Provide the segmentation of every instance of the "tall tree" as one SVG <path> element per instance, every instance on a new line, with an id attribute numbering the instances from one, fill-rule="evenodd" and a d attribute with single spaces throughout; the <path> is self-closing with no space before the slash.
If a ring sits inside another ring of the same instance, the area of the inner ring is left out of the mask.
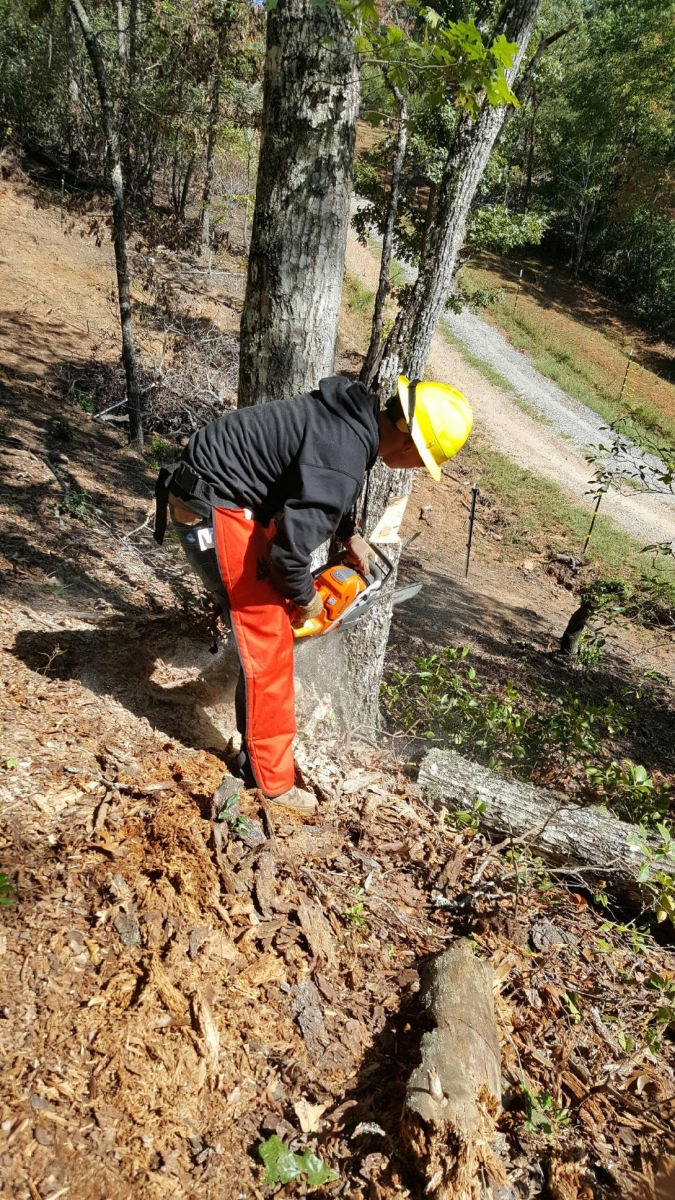
<path id="1" fill-rule="evenodd" d="M 439 190 L 435 212 L 426 241 L 424 257 L 420 263 L 418 277 L 409 298 L 400 311 L 384 348 L 378 378 L 378 385 L 383 392 L 391 391 L 402 366 L 411 377 L 422 377 L 434 334 L 451 292 L 459 252 L 463 243 L 471 204 L 505 120 L 506 107 L 490 104 L 486 98 L 477 116 L 467 112 L 460 117 L 447 157 Z M 513 47 L 512 62 L 505 73 L 509 87 L 515 83 L 535 27 L 542 0 L 508 0 L 502 12 L 499 32 Z"/>
<path id="2" fill-rule="evenodd" d="M 103 129 L 107 145 L 107 168 L 112 200 L 113 232 L 122 341 L 122 357 L 125 373 L 131 440 L 142 449 L 143 439 L 139 381 L 131 309 L 131 300 L 125 226 L 125 200 L 119 136 L 113 98 L 103 57 L 96 34 L 81 0 L 70 0 L 72 10 L 79 24 L 96 79 L 101 109 Z"/>
<path id="3" fill-rule="evenodd" d="M 261 146 L 245 301 L 241 324 L 239 402 L 241 406 L 284 398 L 313 386 L 333 369 L 348 223 L 359 87 L 353 32 L 340 9 L 331 2 L 321 6 L 313 0 L 281 0 L 268 15 Z"/>
<path id="4" fill-rule="evenodd" d="M 525 56 L 542 0 L 508 0 L 502 11 L 493 46 L 506 67 L 504 88 L 488 89 L 478 110 L 469 105 L 459 117 L 426 227 L 417 280 L 397 317 L 382 350 L 376 385 L 383 399 L 395 392 L 398 375 L 403 372 L 410 378 L 422 378 L 436 327 L 449 298 L 472 202 L 505 119 L 507 102 Z M 347 637 L 352 692 L 350 700 L 364 727 L 372 729 L 377 726 L 380 688 L 391 619 L 391 604 L 385 598 Z M 370 482 L 368 534 L 392 498 L 408 494 L 412 485 L 412 473 L 392 472 L 378 461 Z M 396 568 L 398 564 L 398 547 L 390 547 Z"/>

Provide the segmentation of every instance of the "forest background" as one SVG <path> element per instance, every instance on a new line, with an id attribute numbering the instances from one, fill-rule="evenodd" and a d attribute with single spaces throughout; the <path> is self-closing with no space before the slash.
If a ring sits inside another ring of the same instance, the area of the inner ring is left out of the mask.
<path id="1" fill-rule="evenodd" d="M 669 338 L 675 330 L 675 229 L 673 222 L 675 26 L 672 3 L 567 0 L 562 4 L 544 3 L 534 41 L 563 29 L 567 33 L 543 55 L 527 81 L 520 103 L 491 157 L 472 210 L 465 253 L 486 247 L 506 253 L 525 243 L 541 243 L 543 251 L 625 303 L 653 330 Z M 129 203 L 144 213 L 173 218 L 184 240 L 217 245 L 230 223 L 233 204 L 252 208 L 261 110 L 265 15 L 260 8 L 238 0 L 223 4 L 117 0 L 117 4 L 95 4 L 88 10 L 104 52 L 123 145 L 124 186 Z M 105 142 L 94 75 L 71 8 L 44 0 L 3 0 L 0 10 L 0 130 L 3 141 L 45 150 L 67 164 L 64 187 L 70 195 L 82 180 L 103 179 Z M 428 87 L 411 87 L 410 126 L 395 239 L 396 254 L 414 263 L 423 241 L 427 206 L 439 181 L 443 156 L 458 118 L 458 106 L 430 96 Z M 394 153 L 396 105 L 378 64 L 363 58 L 361 115 L 382 126 L 386 134 L 357 167 L 356 186 L 374 205 L 360 218 L 362 226 L 383 223 L 382 174 L 390 170 Z M 458 0 L 437 6 L 439 22 L 474 22 L 484 35 L 495 18 L 494 5 Z M 413 7 L 401 6 L 392 17 L 414 37 L 428 34 L 428 21 Z"/>

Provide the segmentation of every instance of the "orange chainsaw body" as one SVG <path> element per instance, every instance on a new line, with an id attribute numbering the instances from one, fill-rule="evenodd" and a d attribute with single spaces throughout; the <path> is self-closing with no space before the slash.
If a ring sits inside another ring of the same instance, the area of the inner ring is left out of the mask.
<path id="1" fill-rule="evenodd" d="M 318 617 L 297 623 L 293 622 L 293 632 L 296 639 L 326 632 L 338 622 L 355 601 L 359 595 L 369 587 L 368 580 L 354 567 L 343 562 L 338 562 L 323 569 L 315 578 L 315 586 L 323 601 L 323 611 Z"/>

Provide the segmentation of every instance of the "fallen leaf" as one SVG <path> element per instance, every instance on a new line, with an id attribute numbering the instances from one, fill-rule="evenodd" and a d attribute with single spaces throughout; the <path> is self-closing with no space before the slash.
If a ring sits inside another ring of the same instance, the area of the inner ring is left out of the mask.
<path id="1" fill-rule="evenodd" d="M 195 991 L 192 996 L 192 1009 L 199 1033 L 205 1044 L 207 1061 L 212 1073 L 217 1070 L 220 1045 L 220 1035 L 214 1021 L 211 1009 L 204 995 L 199 991 Z"/>
<path id="2" fill-rule="evenodd" d="M 293 1107 L 300 1124 L 301 1130 L 304 1134 L 320 1132 L 321 1125 L 320 1118 L 327 1108 L 328 1104 L 319 1104 L 313 1105 L 304 1098 L 294 1104 Z"/>

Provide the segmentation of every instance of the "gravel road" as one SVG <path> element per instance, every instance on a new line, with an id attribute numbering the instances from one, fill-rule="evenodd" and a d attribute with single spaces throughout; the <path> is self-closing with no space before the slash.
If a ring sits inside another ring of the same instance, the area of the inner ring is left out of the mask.
<path id="1" fill-rule="evenodd" d="M 526 355 L 512 346 L 500 331 L 489 324 L 468 307 L 458 313 L 449 313 L 445 319 L 446 325 L 468 351 L 500 373 L 515 393 L 543 416 L 555 430 L 584 450 L 596 450 L 601 443 L 607 444 L 611 436 L 607 431 L 607 421 L 582 403 L 569 395 L 554 383 L 539 372 Z M 651 482 L 653 489 L 672 500 L 672 493 L 653 476 Z M 639 478 L 635 465 L 635 459 L 628 455 L 624 459 L 625 469 Z"/>
<path id="2" fill-rule="evenodd" d="M 607 423 L 589 408 L 566 393 L 554 383 L 541 374 L 525 355 L 513 347 L 501 333 L 468 308 L 459 313 L 448 313 L 445 319 L 448 328 L 472 354 L 501 374 L 514 392 L 534 408 L 541 412 L 556 430 L 582 448 L 596 445 L 603 440 L 601 430 Z"/>

